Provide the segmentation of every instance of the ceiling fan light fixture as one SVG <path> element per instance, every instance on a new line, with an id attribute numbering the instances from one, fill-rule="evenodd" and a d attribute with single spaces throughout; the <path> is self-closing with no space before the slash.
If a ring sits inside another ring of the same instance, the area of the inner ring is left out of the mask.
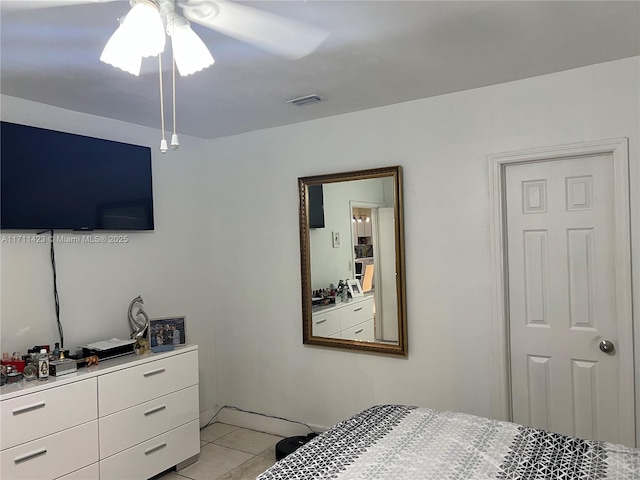
<path id="1" fill-rule="evenodd" d="M 101 55 L 100 60 L 115 67 L 132 74 L 138 76 L 140 72 L 143 57 L 156 56 L 164 50 L 166 40 L 162 21 L 157 6 L 147 0 L 138 0 L 131 9 L 107 43 Z"/>
<path id="2" fill-rule="evenodd" d="M 197 72 L 214 64 L 214 59 L 207 47 L 197 34 L 192 30 L 189 24 L 185 21 L 186 23 L 171 29 L 166 29 L 170 32 L 174 57 L 177 69 L 181 76 L 186 76 Z"/>
<path id="3" fill-rule="evenodd" d="M 156 56 L 164 50 L 166 41 L 163 23 L 156 4 L 148 0 L 139 0 L 133 6 L 124 21 L 121 27 L 125 28 L 131 42 L 128 47 L 137 50 L 140 56 L 145 57 Z"/>
<path id="4" fill-rule="evenodd" d="M 108 41 L 100 57 L 101 61 L 136 76 L 140 73 L 142 61 L 142 56 L 131 48 L 130 39 L 130 35 L 124 25 L 120 25 Z"/>

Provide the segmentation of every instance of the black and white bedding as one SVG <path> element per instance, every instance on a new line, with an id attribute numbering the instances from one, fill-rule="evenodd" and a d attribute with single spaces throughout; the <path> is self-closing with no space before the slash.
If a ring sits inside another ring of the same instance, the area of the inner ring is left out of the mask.
<path id="1" fill-rule="evenodd" d="M 257 480 L 301 480 L 324 479 L 353 480 L 361 479 L 398 480 L 455 480 L 495 479 L 506 480 L 594 479 L 640 480 L 640 450 L 609 443 L 579 439 L 519 425 L 460 413 L 435 411 L 431 409 L 396 405 L 383 405 L 370 408 L 336 425 L 297 450 L 257 477 Z"/>

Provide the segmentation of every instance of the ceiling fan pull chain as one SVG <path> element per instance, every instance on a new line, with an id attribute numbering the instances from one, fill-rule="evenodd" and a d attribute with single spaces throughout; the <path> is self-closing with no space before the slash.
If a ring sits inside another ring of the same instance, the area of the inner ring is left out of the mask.
<path id="1" fill-rule="evenodd" d="M 162 67 L 161 54 L 162 53 L 158 54 L 159 68 L 159 75 L 160 97 L 161 126 L 162 136 L 160 147 L 161 153 L 166 153 L 168 149 L 167 144 L 165 137 L 164 113 L 163 90 Z"/>
<path id="2" fill-rule="evenodd" d="M 173 133 L 171 139 L 171 148 L 174 150 L 178 148 L 179 144 L 176 125 L 176 68 L 175 55 L 173 47 L 173 36 L 172 38 L 172 81 L 173 93 L 172 97 L 173 105 L 172 104 L 173 112 L 172 110 L 173 118 Z"/>

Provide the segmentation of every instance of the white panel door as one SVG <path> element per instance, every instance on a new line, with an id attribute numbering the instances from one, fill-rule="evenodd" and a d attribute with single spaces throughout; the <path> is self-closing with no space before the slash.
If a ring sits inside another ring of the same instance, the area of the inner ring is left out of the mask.
<path id="1" fill-rule="evenodd" d="M 621 422 L 621 410 L 633 408 L 633 397 L 621 391 L 621 381 L 633 386 L 633 364 L 621 365 L 620 348 L 632 348 L 627 340 L 620 337 L 616 305 L 615 225 L 614 170 L 611 155 L 587 157 L 510 165 L 505 168 L 510 356 L 513 422 L 584 438 L 630 444 L 634 442 L 634 428 Z M 604 353 L 599 346 L 606 339 L 617 348 L 611 353 Z"/>

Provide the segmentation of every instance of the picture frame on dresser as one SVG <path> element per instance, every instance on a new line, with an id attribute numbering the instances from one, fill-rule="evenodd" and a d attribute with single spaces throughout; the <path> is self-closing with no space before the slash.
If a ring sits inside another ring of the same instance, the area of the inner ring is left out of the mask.
<path id="1" fill-rule="evenodd" d="M 352 297 L 354 298 L 359 297 L 363 297 L 364 295 L 362 288 L 358 279 L 351 279 L 347 280 L 348 287 Z"/>
<path id="2" fill-rule="evenodd" d="M 173 317 L 167 317 L 149 320 L 148 339 L 152 351 L 156 352 L 169 350 L 182 345 L 186 344 L 186 316 L 175 316 Z"/>

